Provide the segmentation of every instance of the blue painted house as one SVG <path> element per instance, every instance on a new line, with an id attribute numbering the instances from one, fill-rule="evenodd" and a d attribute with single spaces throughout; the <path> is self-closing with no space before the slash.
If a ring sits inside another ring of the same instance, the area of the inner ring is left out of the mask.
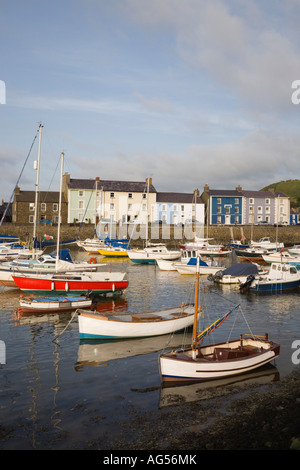
<path id="1" fill-rule="evenodd" d="M 242 192 L 242 188 L 238 187 L 234 190 L 221 190 L 215 189 L 211 190 L 208 185 L 205 185 L 203 193 L 201 197 L 205 204 L 208 223 L 215 225 L 239 225 L 243 224 L 243 205 L 244 197 Z"/>

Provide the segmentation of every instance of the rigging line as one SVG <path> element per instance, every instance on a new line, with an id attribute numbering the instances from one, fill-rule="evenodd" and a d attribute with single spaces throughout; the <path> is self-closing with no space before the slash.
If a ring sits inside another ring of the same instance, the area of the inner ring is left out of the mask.
<path id="1" fill-rule="evenodd" d="M 59 156 L 55 170 L 48 186 L 47 192 L 46 190 L 45 192 L 45 196 L 43 201 L 41 202 L 45 202 L 48 194 L 49 194 L 50 189 L 54 178 L 57 172 L 59 166 L 60 160 L 61 157 Z"/>
<path id="2" fill-rule="evenodd" d="M 76 237 L 76 240 L 79 236 L 79 233 L 82 227 L 84 220 L 86 214 L 91 200 L 93 194 L 93 190 L 92 190 L 90 195 L 88 203 L 84 213 L 81 221 L 80 224 Z M 95 190 L 96 188 L 96 181 L 95 183 Z"/>
<path id="3" fill-rule="evenodd" d="M 15 193 L 16 187 L 17 187 L 22 175 L 26 165 L 31 152 L 38 135 L 39 131 L 40 130 L 38 130 L 34 138 L 27 156 L 24 163 L 20 174 L 18 179 L 11 196 L 9 201 L 6 207 L 1 220 L 0 223 L 0 227 L 1 227 L 9 207 L 11 204 Z"/>

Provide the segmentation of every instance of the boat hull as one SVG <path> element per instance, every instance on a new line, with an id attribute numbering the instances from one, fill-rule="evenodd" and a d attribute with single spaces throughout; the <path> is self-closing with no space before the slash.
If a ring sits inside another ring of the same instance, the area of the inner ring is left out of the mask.
<path id="1" fill-rule="evenodd" d="M 118 257 L 116 258 L 124 257 L 128 257 L 127 250 L 119 250 L 107 249 L 103 248 L 98 250 L 99 254 L 106 257 L 114 257 L 112 258 Z"/>
<path id="2" fill-rule="evenodd" d="M 66 311 L 75 310 L 81 308 L 87 308 L 91 306 L 93 300 L 80 297 L 76 298 L 72 297 L 68 297 L 64 297 L 56 298 L 38 298 L 20 299 L 19 308 L 21 309 L 22 313 L 35 312 L 39 313 L 44 312 L 49 312 Z"/>
<path id="3" fill-rule="evenodd" d="M 145 314 L 129 314 L 122 317 L 116 317 L 104 316 L 93 313 L 79 311 L 78 317 L 79 333 L 81 339 L 109 339 L 132 338 L 147 337 L 163 335 L 179 331 L 192 325 L 194 321 L 194 306 L 190 306 L 183 309 L 179 307 L 156 312 L 152 312 Z"/>
<path id="4" fill-rule="evenodd" d="M 253 283 L 249 288 L 250 291 L 261 292 L 268 292 L 275 293 L 284 291 L 295 290 L 300 288 L 300 280 L 295 280 L 297 281 L 292 281 L 264 282 L 260 282 L 258 281 Z"/>
<path id="5" fill-rule="evenodd" d="M 60 279 L 54 278 L 36 278 L 13 276 L 13 278 L 16 284 L 21 290 L 31 294 L 46 295 L 53 295 L 57 296 L 62 295 L 84 295 L 88 291 L 92 291 L 93 294 L 103 294 L 123 292 L 128 287 L 128 280 L 116 280 L 112 279 L 92 281 L 76 279 L 76 275 L 74 274 L 73 279 L 70 277 Z"/>
<path id="6" fill-rule="evenodd" d="M 167 260 L 174 261 L 180 258 L 181 254 L 181 252 L 155 252 L 157 253 L 148 252 L 144 250 L 131 250 L 129 251 L 128 252 L 128 256 L 132 262 L 136 263 L 145 264 L 156 264 L 156 261 L 161 259 L 162 260 Z"/>
<path id="7" fill-rule="evenodd" d="M 279 355 L 280 349 L 279 344 L 264 340 L 250 339 L 243 342 L 243 347 L 239 346 L 240 340 L 229 342 L 216 344 L 212 346 L 199 348 L 196 359 L 192 358 L 191 349 L 161 354 L 159 359 L 161 380 L 166 383 L 206 381 L 216 379 L 232 376 L 248 372 L 264 365 L 272 361 Z"/>

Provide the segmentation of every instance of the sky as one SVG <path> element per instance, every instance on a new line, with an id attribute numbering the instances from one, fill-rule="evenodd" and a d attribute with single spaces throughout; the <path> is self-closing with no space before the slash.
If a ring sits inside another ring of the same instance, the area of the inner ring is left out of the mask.
<path id="1" fill-rule="evenodd" d="M 9 201 L 17 182 L 22 190 L 34 190 L 37 176 L 32 164 L 38 157 L 37 129 L 42 125 L 39 189 L 55 191 L 59 190 L 60 154 L 64 152 L 64 170 L 74 178 L 143 181 L 150 176 L 157 191 L 192 193 L 196 188 L 202 193 L 205 184 L 214 189 L 234 189 L 240 184 L 243 189 L 258 190 L 277 181 L 299 178 L 300 137 L 300 105 L 293 101 L 293 83 L 300 79 L 300 0 L 138 0 L 0 0 L 0 156 L 1 172 L 0 198 Z"/>

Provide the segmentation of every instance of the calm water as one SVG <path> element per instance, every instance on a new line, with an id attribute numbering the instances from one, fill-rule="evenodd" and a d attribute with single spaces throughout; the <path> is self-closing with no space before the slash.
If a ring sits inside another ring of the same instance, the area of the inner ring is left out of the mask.
<path id="1" fill-rule="evenodd" d="M 1 389 L 0 412 L 1 424 L 7 432 L 6 437 L 1 435 L 0 449 L 62 449 L 85 448 L 88 442 L 101 439 L 104 444 L 112 436 L 120 436 L 123 421 L 141 411 L 159 411 L 165 405 L 164 392 L 161 388 L 158 366 L 158 353 L 152 350 L 165 348 L 168 338 L 100 343 L 80 343 L 77 320 L 73 313 L 25 316 L 18 318 L 15 314 L 20 294 L 19 290 L 0 288 L 0 338 L 6 344 L 6 364 L 0 365 Z M 232 334 L 232 339 L 242 332 L 247 332 L 244 315 L 253 333 L 260 334 L 269 333 L 269 337 L 281 344 L 281 355 L 276 361 L 276 371 L 281 379 L 296 367 L 292 362 L 292 342 L 300 337 L 299 304 L 300 293 L 272 295 L 240 294 L 238 289 L 232 286 L 223 287 L 214 285 L 202 277 L 203 306 L 209 305 L 212 320 L 219 314 L 224 313 L 240 302 L 243 314 L 228 320 L 214 333 L 213 342 L 227 339 L 234 323 L 237 328 Z M 124 296 L 118 300 L 106 299 L 99 302 L 98 309 L 141 311 L 148 311 L 179 304 L 183 301 L 193 300 L 194 276 L 183 276 L 173 272 L 162 272 L 156 266 L 136 265 L 129 261 L 108 261 L 108 269 L 128 272 L 129 286 Z M 194 386 L 179 389 L 184 400 L 191 400 L 190 396 Z M 88 259 L 88 255 L 79 252 L 77 258 Z M 183 334 L 178 334 L 176 340 L 179 345 Z"/>

